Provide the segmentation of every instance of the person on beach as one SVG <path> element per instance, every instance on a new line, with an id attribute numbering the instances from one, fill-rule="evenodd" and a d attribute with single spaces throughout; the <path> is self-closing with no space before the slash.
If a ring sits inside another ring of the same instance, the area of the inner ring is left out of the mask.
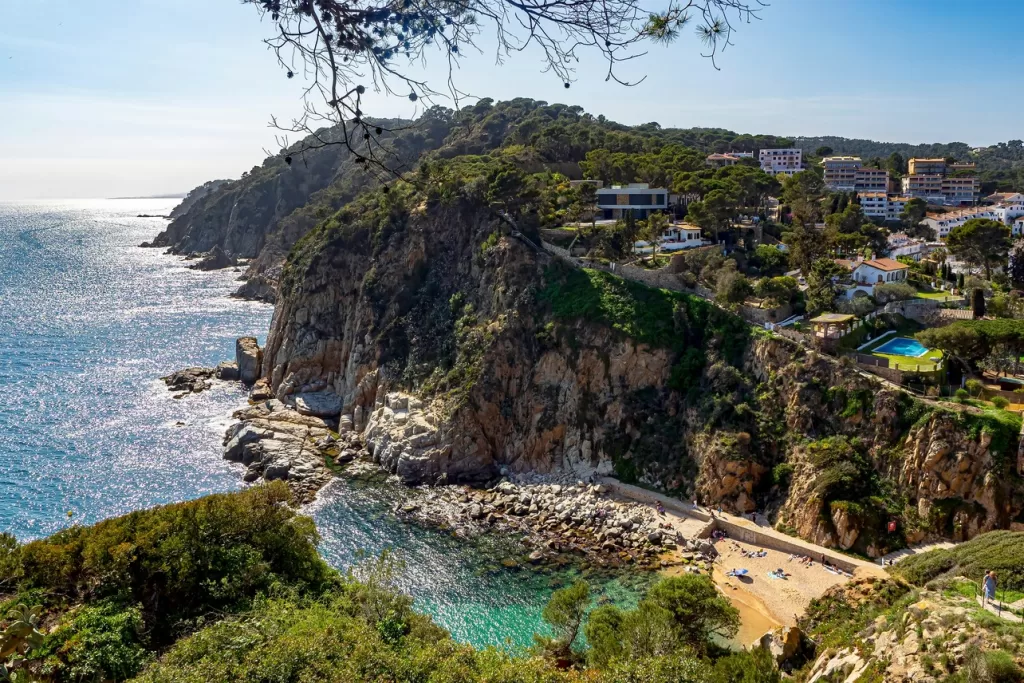
<path id="1" fill-rule="evenodd" d="M 995 600 L 995 596 L 997 584 L 996 574 L 991 570 L 987 572 L 983 581 L 983 607 L 987 602 L 991 602 Z"/>

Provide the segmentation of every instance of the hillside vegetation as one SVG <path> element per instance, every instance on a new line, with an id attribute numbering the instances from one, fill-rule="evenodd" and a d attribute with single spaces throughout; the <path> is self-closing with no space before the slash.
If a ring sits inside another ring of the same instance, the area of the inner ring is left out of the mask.
<path id="1" fill-rule="evenodd" d="M 345 576 L 328 567 L 316 553 L 317 534 L 311 520 L 294 512 L 285 486 L 279 483 L 137 512 L 88 527 L 73 527 L 51 537 L 21 545 L 8 536 L 0 537 L 0 610 L 0 679 L 15 681 L 100 681 L 195 682 L 221 681 L 454 682 L 583 682 L 640 681 L 655 683 L 688 680 L 721 683 L 779 680 L 773 661 L 762 654 L 730 654 L 713 644 L 712 633 L 735 634 L 737 615 L 706 577 L 689 576 L 655 583 L 639 610 L 624 611 L 606 605 L 588 619 L 592 604 L 585 582 L 556 592 L 544 613 L 551 632 L 538 635 L 536 649 L 523 653 L 459 644 L 394 587 L 395 567 L 387 555 Z M 585 627 L 594 645 L 586 648 L 578 638 Z"/>
<path id="2" fill-rule="evenodd" d="M 995 570 L 999 578 L 1000 586 L 1024 592 L 1024 532 L 994 531 L 948 549 L 939 549 L 905 558 L 893 569 L 897 575 L 920 587 L 935 579 L 963 576 L 979 582 L 987 571 Z"/>

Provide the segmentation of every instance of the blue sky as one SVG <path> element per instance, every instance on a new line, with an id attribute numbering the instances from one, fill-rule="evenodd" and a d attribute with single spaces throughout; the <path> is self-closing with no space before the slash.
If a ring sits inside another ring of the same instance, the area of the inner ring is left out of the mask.
<path id="1" fill-rule="evenodd" d="M 567 91 L 555 77 L 543 74 L 537 53 L 526 52 L 496 67 L 491 40 L 481 39 L 482 54 L 468 55 L 455 78 L 463 91 L 500 100 L 518 96 L 575 104 L 623 123 L 657 121 L 665 126 L 713 126 L 754 133 L 836 135 L 908 142 L 963 141 L 977 145 L 1024 137 L 1024 89 L 1018 85 L 1024 66 L 1020 27 L 1024 22 L 1024 7 L 1014 1 L 990 0 L 982 10 L 960 0 L 774 0 L 757 22 L 739 25 L 733 43 L 719 59 L 720 72 L 699 55 L 701 45 L 688 30 L 671 47 L 655 47 L 623 74 L 648 79 L 632 89 L 605 82 L 598 58 L 580 65 L 579 80 Z M 301 82 L 286 79 L 261 41 L 269 31 L 252 8 L 233 0 L 122 0 L 97 4 L 75 0 L 36 0 L 6 3 L 0 34 L 0 199 L 115 196 L 183 191 L 213 177 L 234 177 L 263 160 L 264 149 L 277 147 L 269 117 L 289 118 L 301 110 Z M 417 111 L 408 100 L 376 97 L 365 108 L 370 114 L 410 116 Z M 446 74 L 434 65 L 421 74 L 441 88 Z"/>

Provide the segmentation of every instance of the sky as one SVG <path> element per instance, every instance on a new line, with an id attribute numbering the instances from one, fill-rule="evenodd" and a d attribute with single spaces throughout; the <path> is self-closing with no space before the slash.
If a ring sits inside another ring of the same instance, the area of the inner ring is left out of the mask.
<path id="1" fill-rule="evenodd" d="M 771 0 L 755 22 L 737 24 L 732 43 L 718 59 L 719 70 L 700 55 L 702 45 L 688 29 L 670 47 L 654 46 L 622 72 L 628 78 L 648 77 L 634 88 L 606 82 L 600 57 L 585 53 L 574 84 L 567 90 L 554 75 L 544 74 L 537 52 L 518 53 L 497 66 L 491 37 L 479 39 L 480 53 L 467 53 L 454 78 L 463 92 L 496 100 L 523 97 L 575 105 L 629 125 L 655 121 L 666 127 L 717 126 L 741 132 L 783 135 L 834 135 L 913 143 L 961 141 L 980 146 L 1024 136 L 1024 89 L 1017 85 L 1024 68 L 1019 28 L 1024 22 L 1024 4 L 1013 0 L 986 0 L 984 11 L 961 0 Z M 21 0 L 7 0 L 0 29 L 0 200 L 129 196 L 184 192 L 211 178 L 236 178 L 279 147 L 276 131 L 268 125 L 272 116 L 286 120 L 301 113 L 302 78 L 288 80 L 262 41 L 272 32 L 253 7 L 234 0 Z M 415 116 L 418 106 L 405 99 L 371 95 L 364 108 L 372 116 Z M 439 59 L 411 71 L 442 90 L 447 74 Z M 665 2 L 650 0 L 652 9 Z"/>

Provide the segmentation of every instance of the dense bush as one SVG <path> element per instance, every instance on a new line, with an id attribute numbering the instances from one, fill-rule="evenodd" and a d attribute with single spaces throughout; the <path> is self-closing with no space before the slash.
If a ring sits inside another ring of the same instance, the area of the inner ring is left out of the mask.
<path id="1" fill-rule="evenodd" d="M 286 485 L 279 482 L 238 493 L 214 495 L 193 501 L 138 511 L 88 527 L 76 526 L 44 539 L 31 542 L 20 548 L 21 590 L 39 590 L 51 601 L 87 602 L 114 599 L 140 607 L 149 637 L 157 644 L 168 641 L 180 622 L 211 612 L 245 608 L 252 598 L 281 582 L 305 590 L 321 591 L 334 575 L 316 552 L 318 537 L 311 519 L 299 515 L 288 505 L 290 495 Z"/>

